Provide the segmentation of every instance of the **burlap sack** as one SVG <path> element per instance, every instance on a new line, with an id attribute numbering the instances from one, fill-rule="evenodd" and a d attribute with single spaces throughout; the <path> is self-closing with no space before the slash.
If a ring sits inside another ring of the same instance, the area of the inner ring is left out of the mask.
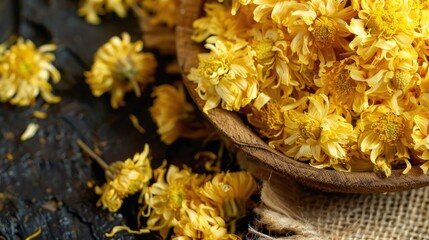
<path id="1" fill-rule="evenodd" d="M 351 239 L 375 239 L 379 240 L 390 239 L 429 239 L 429 187 L 405 191 L 380 194 L 361 194 L 327 193 L 304 187 L 297 184 L 292 180 L 279 175 L 265 168 L 250 162 L 241 161 L 242 166 L 256 174 L 264 181 L 261 193 L 261 204 L 255 211 L 259 217 L 258 223 L 250 227 L 247 239 L 334 239 Z"/>

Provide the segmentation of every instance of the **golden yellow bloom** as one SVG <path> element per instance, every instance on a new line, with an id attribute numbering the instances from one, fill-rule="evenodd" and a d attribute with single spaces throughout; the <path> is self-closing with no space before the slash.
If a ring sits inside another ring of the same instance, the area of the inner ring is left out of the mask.
<path id="1" fill-rule="evenodd" d="M 411 143 L 406 140 L 411 135 L 411 128 L 412 120 L 410 114 L 406 112 L 402 112 L 397 106 L 381 105 L 373 105 L 360 115 L 361 117 L 356 124 L 361 131 L 358 141 L 359 146 L 362 152 L 370 154 L 370 160 L 377 166 L 380 162 L 376 163 L 382 158 L 384 165 L 388 166 L 395 162 L 409 162 L 410 157 L 408 148 L 411 147 Z M 386 173 L 389 173 L 385 170 L 382 170 Z"/>
<path id="2" fill-rule="evenodd" d="M 355 36 L 349 46 L 357 51 L 355 52 L 366 61 L 371 60 L 374 56 L 376 60 L 378 59 L 390 59 L 395 57 L 399 50 L 405 50 L 413 53 L 412 43 L 417 34 L 415 31 L 418 23 L 410 18 L 411 12 L 411 7 L 408 1 L 396 1 L 392 4 L 387 0 L 374 1 L 370 0 L 362 0 L 360 4 L 360 8 L 358 14 L 359 18 L 355 18 L 351 20 L 349 29 Z"/>
<path id="3" fill-rule="evenodd" d="M 232 16 L 228 7 L 222 4 L 221 4 L 215 2 L 211 3 L 205 3 L 204 8 L 206 14 L 205 16 L 194 21 L 193 26 L 194 29 L 192 37 L 193 41 L 202 42 L 207 39 L 207 42 L 213 42 L 218 38 L 222 39 L 233 40 L 239 38 L 245 38 L 247 35 L 247 30 L 253 21 L 248 19 L 248 16 L 244 13 L 237 14 L 236 16 Z"/>
<path id="4" fill-rule="evenodd" d="M 289 57 L 291 55 L 289 47 L 290 42 L 286 41 L 284 32 L 280 29 L 276 28 L 273 24 L 264 23 L 266 24 L 260 24 L 254 25 L 251 31 L 252 36 L 251 45 L 256 63 L 262 88 L 273 87 L 279 87 L 280 84 L 287 86 L 298 86 L 299 82 L 295 79 L 293 79 L 293 72 Z"/>
<path id="5" fill-rule="evenodd" d="M 238 236 L 233 234 L 228 234 L 227 231 L 225 221 L 219 216 L 217 211 L 213 208 L 209 206 L 202 203 L 198 204 L 192 201 L 183 201 L 182 206 L 180 210 L 180 216 L 175 224 L 174 231 L 174 240 L 192 240 L 196 239 L 207 240 L 235 240 L 242 239 Z"/>
<path id="6" fill-rule="evenodd" d="M 111 12 L 115 12 L 117 16 L 123 18 L 127 16 L 127 12 L 130 7 L 135 4 L 140 0 L 83 0 L 82 4 L 79 6 L 78 13 L 79 16 L 84 16 L 87 22 L 93 24 L 100 24 L 101 20 L 98 15 L 104 15 Z"/>
<path id="7" fill-rule="evenodd" d="M 140 0 L 141 9 L 148 17 L 149 24 L 156 26 L 161 24 L 165 24 L 169 27 L 175 27 L 176 23 L 177 14 L 179 10 L 180 0 Z"/>
<path id="8" fill-rule="evenodd" d="M 356 136 L 353 131 L 353 126 L 341 116 L 337 114 L 331 114 L 329 100 L 326 95 L 321 94 L 308 97 L 310 101 L 307 111 L 303 112 L 292 109 L 288 111 L 285 117 L 285 130 L 288 134 L 284 140 L 283 146 L 279 146 L 279 150 L 283 152 L 288 156 L 298 160 L 312 160 L 312 165 L 315 165 L 319 162 L 324 162 L 325 156 L 337 159 L 342 159 L 346 157 L 346 152 L 343 147 L 351 141 L 356 141 Z"/>
<path id="9" fill-rule="evenodd" d="M 302 102 L 308 100 L 302 97 L 299 101 L 292 97 L 285 97 L 289 94 L 282 95 L 278 88 L 274 89 L 268 88 L 256 98 L 251 109 L 251 112 L 247 114 L 247 118 L 250 124 L 257 128 L 257 129 L 262 136 L 269 138 L 268 144 L 273 148 L 282 142 L 284 133 L 286 109 L 295 109 L 299 106 L 303 106 Z M 289 89 L 285 89 L 286 92 Z"/>
<path id="10" fill-rule="evenodd" d="M 346 6 L 347 1 L 324 0 L 312 0 L 307 2 L 287 1 L 277 1 L 273 4 L 267 3 L 272 1 L 255 0 L 254 4 L 259 5 L 255 11 L 255 19 L 260 19 L 264 17 L 259 14 L 267 14 L 267 11 L 271 10 L 271 17 L 274 22 L 287 28 L 288 33 L 292 39 L 290 47 L 292 51 L 297 53 L 301 63 L 313 67 L 315 61 L 319 59 L 322 63 L 330 61 L 336 60 L 338 54 L 349 50 L 349 43 L 346 38 L 351 34 L 347 27 L 347 22 L 356 14 L 351 6 Z M 268 5 L 263 9 L 263 5 Z M 263 12 L 259 13 L 262 8 Z"/>
<path id="11" fill-rule="evenodd" d="M 152 53 L 145 53 L 141 52 L 143 47 L 142 41 L 130 42 L 130 37 L 128 33 L 122 33 L 122 39 L 116 36 L 112 37 L 109 42 L 100 47 L 95 55 L 94 62 L 89 72 L 85 72 L 86 80 L 95 96 L 100 96 L 106 92 L 111 92 L 111 106 L 116 109 L 121 106 L 125 105 L 124 98 L 125 93 L 134 90 L 138 98 L 146 85 L 154 80 L 154 75 L 157 64 L 155 57 Z"/>
<path id="12" fill-rule="evenodd" d="M 56 44 L 51 44 L 43 45 L 37 48 L 32 41 L 19 38 L 16 43 L 6 50 L 6 45 L 0 45 L 0 102 L 7 102 L 20 106 L 27 106 L 33 104 L 40 93 L 43 99 L 49 103 L 56 103 L 62 98 L 52 95 L 52 87 L 49 81 L 50 77 L 54 82 L 60 81 L 60 74 L 52 64 L 56 57 L 49 52 L 56 50 Z"/>
<path id="13" fill-rule="evenodd" d="M 154 88 L 152 95 L 155 99 L 153 105 L 149 109 L 152 118 L 156 123 L 158 127 L 157 131 L 164 143 L 169 144 L 173 143 L 176 139 L 185 134 L 189 129 L 188 125 L 194 115 L 193 114 L 195 110 L 192 104 L 186 101 L 186 96 L 183 85 L 181 83 L 177 88 L 172 85 L 164 84 Z"/>
<path id="14" fill-rule="evenodd" d="M 192 81 L 197 84 L 196 91 L 202 100 L 206 101 L 203 110 L 205 112 L 216 107 L 221 103 L 222 108 L 232 111 L 237 111 L 241 108 L 246 106 L 257 96 L 258 86 L 258 82 L 257 75 L 250 49 L 246 41 L 238 41 L 235 43 L 217 40 L 214 44 L 208 44 L 204 45 L 212 52 L 208 53 L 202 53 L 198 55 L 199 63 L 198 68 L 192 68 L 188 77 Z"/>
<path id="15" fill-rule="evenodd" d="M 427 162 L 420 166 L 421 167 L 425 175 L 428 171 L 429 167 L 429 111 L 426 110 L 413 117 L 414 126 L 412 130 L 413 148 L 415 150 L 419 153 L 418 158 Z"/>
<path id="16" fill-rule="evenodd" d="M 154 231 L 160 231 L 161 235 L 164 239 L 167 235 L 169 230 L 173 226 L 173 219 L 179 218 L 179 213 L 182 206 L 182 202 L 186 200 L 192 200 L 197 201 L 196 188 L 204 181 L 205 177 L 194 174 L 191 173 L 190 169 L 184 169 L 180 170 L 176 165 L 170 165 L 167 172 L 164 162 L 164 165 L 154 171 L 156 182 L 150 186 L 145 194 L 145 201 L 148 207 L 149 217 L 147 221 L 147 229 Z"/>
<path id="17" fill-rule="evenodd" d="M 116 162 L 110 165 L 108 170 L 106 170 L 106 175 L 108 182 L 104 184 L 101 188 L 97 186 L 95 190 L 97 194 L 102 195 L 100 199 L 97 203 L 97 206 L 102 206 L 112 212 L 116 212 L 121 207 L 123 199 L 140 191 L 142 191 L 152 177 L 152 172 L 149 155 L 149 147 L 146 143 L 143 152 L 134 154 L 133 159 L 128 159 L 123 162 Z"/>
<path id="18" fill-rule="evenodd" d="M 251 174 L 243 171 L 244 172 L 222 172 L 215 175 L 212 180 L 207 182 L 200 188 L 199 192 L 205 202 L 208 202 L 212 206 L 219 210 L 221 218 L 228 222 L 234 219 L 237 219 L 245 215 L 246 211 L 246 204 L 252 194 L 257 190 L 257 186 L 256 182 Z"/>
<path id="19" fill-rule="evenodd" d="M 316 85 L 320 88 L 316 92 L 327 95 L 331 101 L 345 109 L 345 111 L 353 111 L 354 115 L 358 115 L 369 106 L 367 92 L 366 94 L 367 84 L 363 81 L 357 81 L 354 78 L 354 72 L 359 71 L 360 67 L 357 58 L 351 57 L 338 61 L 332 61 L 325 64 L 321 69 L 315 81 Z"/>

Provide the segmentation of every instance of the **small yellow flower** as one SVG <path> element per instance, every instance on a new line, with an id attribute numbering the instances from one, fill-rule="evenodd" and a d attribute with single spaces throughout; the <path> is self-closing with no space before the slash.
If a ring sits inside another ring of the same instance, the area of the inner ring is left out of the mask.
<path id="1" fill-rule="evenodd" d="M 145 53 L 141 52 L 143 47 L 142 41 L 138 41 L 134 43 L 130 43 L 130 37 L 128 33 L 122 33 L 122 39 L 116 36 L 112 37 L 109 42 L 100 47 L 95 55 L 94 62 L 89 72 L 85 72 L 86 80 L 92 91 L 93 95 L 98 97 L 107 92 L 111 92 L 111 106 L 116 109 L 121 106 L 125 105 L 124 98 L 125 93 L 133 90 L 139 98 L 142 90 L 146 87 L 146 85 L 154 80 L 154 75 L 157 64 L 155 57 L 152 53 Z"/>
<path id="2" fill-rule="evenodd" d="M 199 192 L 205 202 L 208 202 L 212 206 L 219 210 L 221 216 L 225 221 L 229 222 L 234 219 L 237 219 L 245 215 L 246 211 L 246 204 L 250 197 L 257 189 L 257 184 L 252 175 L 247 172 L 222 172 L 215 175 L 212 180 L 207 182 L 201 187 Z"/>
<path id="3" fill-rule="evenodd" d="M 127 12 L 132 5 L 137 3 L 140 0 L 84 0 L 80 6 L 78 10 L 78 15 L 83 16 L 88 23 L 95 24 L 99 24 L 101 21 L 99 15 L 104 15 L 110 12 L 115 12 L 119 17 L 123 18 L 127 16 Z"/>
<path id="4" fill-rule="evenodd" d="M 287 111 L 285 118 L 285 130 L 287 134 L 284 140 L 283 146 L 279 146 L 279 150 L 283 152 L 288 156 L 298 160 L 312 160 L 312 165 L 317 165 L 317 163 L 324 162 L 325 156 L 337 159 L 342 159 L 346 157 L 346 150 L 342 147 L 352 141 L 356 141 L 356 136 L 353 130 L 353 126 L 341 116 L 331 112 L 329 100 L 326 95 L 321 94 L 308 97 L 310 101 L 307 111 L 303 112 L 293 109 Z"/>
<path id="5" fill-rule="evenodd" d="M 212 3 L 205 3 L 204 8 L 206 14 L 205 16 L 194 21 L 193 26 L 194 30 L 193 32 L 192 39 L 197 42 L 202 42 L 207 39 L 207 42 L 213 42 L 218 38 L 222 39 L 233 40 L 239 38 L 245 38 L 247 35 L 247 31 L 248 25 L 252 24 L 253 21 L 249 20 L 247 14 L 239 14 L 235 16 L 231 16 L 230 9 L 225 5 L 214 2 Z"/>
<path id="6" fill-rule="evenodd" d="M 406 1 L 397 1 L 391 4 L 388 0 L 373 1 L 371 0 L 362 0 L 359 7 L 358 18 L 351 19 L 349 29 L 355 36 L 350 45 L 363 60 L 368 61 L 375 57 L 378 59 L 383 58 L 387 59 L 394 58 L 397 54 L 399 50 L 405 50 L 413 53 L 412 41 L 419 35 L 415 31 L 418 22 L 411 20 L 411 5 Z"/>
<path id="7" fill-rule="evenodd" d="M 165 24 L 169 27 L 174 27 L 176 24 L 177 13 L 179 10 L 180 0 L 140 0 L 141 9 L 145 15 L 149 16 L 148 20 L 150 25 L 156 26 L 161 24 Z"/>
<path id="8" fill-rule="evenodd" d="M 412 134 L 411 136 L 413 140 L 413 149 L 417 151 L 418 155 L 416 157 L 427 162 L 420 166 L 420 167 L 426 175 L 428 171 L 429 167 L 429 111 L 425 110 L 418 114 L 413 118 L 414 125 L 412 130 Z"/>
<path id="9" fill-rule="evenodd" d="M 116 212 L 121 207 L 123 199 L 140 191 L 142 191 L 152 177 L 152 172 L 149 155 L 149 147 L 146 143 L 143 152 L 134 154 L 133 159 L 128 159 L 123 162 L 116 162 L 110 165 L 106 171 L 106 175 L 108 182 L 104 184 L 101 188 L 97 186 L 95 190 L 97 194 L 102 195 L 100 199 L 97 203 L 97 206 L 102 206 L 112 212 Z"/>
<path id="10" fill-rule="evenodd" d="M 202 203 L 198 204 L 192 201 L 183 201 L 182 206 L 180 210 L 180 216 L 175 224 L 173 240 L 191 240 L 195 239 L 208 240 L 235 240 L 242 239 L 238 236 L 233 234 L 228 234 L 227 231 L 225 221 L 219 216 L 217 211 L 213 208 L 209 206 Z"/>
<path id="11" fill-rule="evenodd" d="M 43 99 L 49 103 L 56 103 L 62 98 L 52 95 L 52 87 L 49 81 L 50 77 L 54 82 L 60 81 L 60 74 L 52 64 L 56 57 L 51 52 L 56 49 L 56 44 L 51 44 L 43 45 L 37 48 L 32 41 L 19 38 L 16 43 L 5 51 L 6 45 L 0 45 L 0 102 L 7 102 L 20 106 L 27 106 L 33 104 L 40 93 Z"/>
<path id="12" fill-rule="evenodd" d="M 339 61 L 332 61 L 325 64 L 321 69 L 315 81 L 316 84 L 319 88 L 317 92 L 327 95 L 332 102 L 342 107 L 347 111 L 353 110 L 354 115 L 359 114 L 369 106 L 368 100 L 368 96 L 366 92 L 367 88 L 367 84 L 363 81 L 358 81 L 352 77 L 354 77 L 353 73 L 360 70 L 359 62 L 353 56 Z"/>
<path id="13" fill-rule="evenodd" d="M 154 88 L 152 95 L 155 99 L 152 106 L 149 109 L 152 118 L 156 123 L 158 127 L 157 133 L 161 135 L 161 139 L 164 143 L 169 144 L 173 143 L 178 138 L 184 134 L 189 130 L 188 124 L 192 119 L 195 110 L 192 104 L 186 101 L 186 96 L 183 84 L 180 84 L 177 88 L 172 85 L 164 84 Z"/>
<path id="14" fill-rule="evenodd" d="M 292 54 L 289 47 L 290 42 L 286 40 L 284 32 L 273 24 L 264 23 L 266 24 L 260 24 L 254 25 L 251 31 L 252 36 L 251 45 L 254 52 L 254 56 L 258 70 L 260 74 L 259 79 L 260 79 L 262 88 L 273 87 L 279 87 L 281 84 L 287 86 L 295 86 L 302 85 L 294 78 L 293 71 L 289 58 Z"/>
<path id="15" fill-rule="evenodd" d="M 197 84 L 196 91 L 202 100 L 206 101 L 203 110 L 206 114 L 211 109 L 215 108 L 221 103 L 222 108 L 231 111 L 237 111 L 251 102 L 257 96 L 258 84 L 257 75 L 250 49 L 246 41 L 238 41 L 235 43 L 217 40 L 214 44 L 208 44 L 204 45 L 212 52 L 208 53 L 202 53 L 198 55 L 199 63 L 198 68 L 192 68 L 188 77 L 192 81 Z"/>
<path id="16" fill-rule="evenodd" d="M 292 51 L 297 53 L 301 63 L 313 67 L 315 61 L 319 59 L 322 63 L 330 61 L 336 60 L 338 54 L 349 50 L 349 43 L 347 39 L 351 32 L 347 29 L 347 22 L 356 14 L 352 7 L 347 5 L 347 1 L 323 0 L 299 1 L 278 1 L 256 0 L 254 3 L 258 6 L 254 13 L 256 21 L 263 21 L 264 15 L 271 13 L 272 21 L 287 28 L 290 37 L 292 38 L 290 47 Z"/>
<path id="17" fill-rule="evenodd" d="M 147 229 L 154 231 L 160 231 L 161 235 L 164 239 L 167 235 L 169 230 L 173 225 L 173 219 L 179 218 L 179 213 L 182 206 L 182 202 L 186 200 L 192 200 L 197 201 L 196 189 L 200 186 L 206 177 L 194 174 L 193 175 L 189 169 L 184 169 L 180 170 L 176 165 L 170 165 L 167 172 L 164 162 L 164 165 L 154 171 L 156 182 L 150 186 L 145 194 L 145 201 L 149 210 L 149 217 L 147 221 Z"/>
<path id="18" fill-rule="evenodd" d="M 303 101 L 307 101 L 305 97 L 298 100 L 292 97 L 288 97 L 287 91 L 291 91 L 293 89 L 287 89 L 283 92 L 286 96 L 282 95 L 278 88 L 274 89 L 268 87 L 262 94 L 261 92 L 254 102 L 250 113 L 247 114 L 248 121 L 255 127 L 256 127 L 261 135 L 269 139 L 268 144 L 273 148 L 281 142 L 282 142 L 284 134 L 286 109 L 296 109 L 297 106 L 302 106 Z"/>
<path id="19" fill-rule="evenodd" d="M 411 143 L 407 139 L 411 134 L 412 121 L 409 112 L 403 112 L 396 106 L 382 105 L 373 105 L 361 114 L 361 118 L 358 120 L 357 125 L 361 132 L 358 139 L 359 146 L 362 152 L 370 154 L 370 159 L 375 165 L 380 164 L 381 158 L 383 159 L 383 166 L 389 166 L 396 161 L 408 163 L 410 158 L 408 147 L 411 147 Z M 382 170 L 386 173 L 389 173 L 385 170 Z"/>

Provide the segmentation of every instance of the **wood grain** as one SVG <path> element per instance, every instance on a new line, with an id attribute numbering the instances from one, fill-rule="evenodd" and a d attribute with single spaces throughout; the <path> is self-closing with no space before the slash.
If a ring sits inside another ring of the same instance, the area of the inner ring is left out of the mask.
<path id="1" fill-rule="evenodd" d="M 231 112 L 224 110 L 219 107 L 210 111 L 204 115 L 215 127 L 223 138 L 229 143 L 233 149 L 239 153 L 238 156 L 249 166 L 249 170 L 256 172 L 260 169 L 268 169 L 275 172 L 294 179 L 298 182 L 309 187 L 325 191 L 332 192 L 369 193 L 398 191 L 421 187 L 429 185 L 429 176 L 422 173 L 421 169 L 417 166 L 413 167 L 408 174 L 404 175 L 401 170 L 392 170 L 392 174 L 389 178 L 384 178 L 373 172 L 356 172 L 346 173 L 328 169 L 317 169 L 305 163 L 299 162 L 289 158 L 277 151 L 271 148 L 253 131 L 240 118 L 236 113 Z M 186 78 L 191 68 L 198 66 L 197 53 L 204 51 L 201 45 L 191 40 L 193 21 L 203 15 L 202 7 L 205 0 L 182 0 L 179 13 L 178 25 L 176 31 L 176 39 L 178 60 L 181 68 L 185 84 L 193 99 L 201 110 L 204 104 L 195 91 L 195 85 Z"/>

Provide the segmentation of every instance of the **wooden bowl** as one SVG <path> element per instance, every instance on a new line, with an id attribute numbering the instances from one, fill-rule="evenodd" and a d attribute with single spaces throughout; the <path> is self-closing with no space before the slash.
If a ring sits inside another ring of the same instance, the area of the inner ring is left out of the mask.
<path id="1" fill-rule="evenodd" d="M 245 160 L 253 164 L 252 171 L 256 172 L 259 168 L 268 169 L 289 178 L 293 178 L 297 182 L 309 187 L 324 191 L 335 192 L 364 193 L 389 192 L 417 188 L 429 185 L 429 175 L 423 174 L 421 169 L 415 165 L 406 175 L 402 174 L 402 170 L 392 170 L 391 176 L 387 178 L 382 177 L 373 172 L 352 172 L 348 173 L 327 169 L 317 169 L 307 164 L 294 160 L 271 148 L 244 122 L 240 118 L 237 113 L 224 110 L 219 107 L 209 111 L 205 116 L 214 126 L 223 138 L 231 142 L 234 147 L 240 151 L 239 155 L 244 156 Z M 202 46 L 191 39 L 193 29 L 192 25 L 195 20 L 203 15 L 203 8 L 204 0 L 182 0 L 179 12 L 178 21 L 178 25 L 176 29 L 176 41 L 178 61 L 181 69 L 185 84 L 193 99 L 201 110 L 204 104 L 195 91 L 195 85 L 186 77 L 192 67 L 197 67 L 198 63 L 197 54 L 206 50 Z M 286 183 L 284 188 L 287 189 Z"/>

